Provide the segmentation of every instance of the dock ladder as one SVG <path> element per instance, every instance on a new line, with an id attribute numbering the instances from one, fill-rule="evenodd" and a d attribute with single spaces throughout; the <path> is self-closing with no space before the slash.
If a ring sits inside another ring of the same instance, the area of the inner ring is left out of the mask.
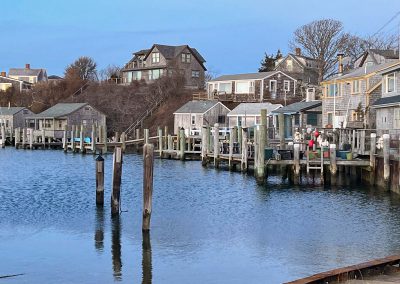
<path id="1" fill-rule="evenodd" d="M 310 161 L 310 148 L 311 147 L 307 146 L 307 164 L 306 162 L 307 168 L 307 174 L 309 174 L 310 170 L 320 170 L 321 177 L 323 174 L 324 159 L 323 154 L 323 150 L 321 147 L 321 154 L 320 161 L 314 160 L 315 161 Z"/>

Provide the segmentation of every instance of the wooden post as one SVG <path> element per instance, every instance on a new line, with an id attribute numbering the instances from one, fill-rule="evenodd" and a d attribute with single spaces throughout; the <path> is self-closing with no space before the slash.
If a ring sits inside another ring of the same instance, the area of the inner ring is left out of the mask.
<path id="1" fill-rule="evenodd" d="M 331 144 L 329 145 L 330 159 L 330 164 L 331 180 L 331 184 L 335 185 L 336 183 L 337 166 L 336 161 L 336 144 Z"/>
<path id="2" fill-rule="evenodd" d="M 233 168 L 233 155 L 234 139 L 234 128 L 231 128 L 230 132 L 229 149 L 229 170 L 231 171 Z"/>
<path id="3" fill-rule="evenodd" d="M 80 131 L 79 135 L 80 139 L 79 146 L 80 144 L 80 151 L 81 153 L 85 153 L 84 138 L 84 127 L 82 124 L 80 127 Z"/>
<path id="4" fill-rule="evenodd" d="M 241 125 L 240 127 L 239 125 L 237 135 L 238 139 L 237 137 L 238 147 L 241 154 L 243 152 L 241 152 L 242 150 L 242 133 L 243 133 Z"/>
<path id="5" fill-rule="evenodd" d="M 220 124 L 216 123 L 214 125 L 214 149 L 214 165 L 217 169 L 219 166 L 219 125 Z"/>
<path id="6" fill-rule="evenodd" d="M 114 149 L 113 160 L 113 170 L 112 185 L 111 206 L 111 214 L 114 215 L 118 215 L 120 211 L 120 188 L 121 184 L 122 164 L 122 159 L 123 159 L 121 147 L 116 146 Z"/>
<path id="7" fill-rule="evenodd" d="M 114 140 L 116 140 L 113 142 L 119 142 L 120 140 L 119 141 L 120 135 L 119 137 L 119 132 L 115 132 L 114 136 Z"/>
<path id="8" fill-rule="evenodd" d="M 242 133 L 241 138 L 242 136 L 241 149 L 241 168 L 242 172 L 243 172 L 247 171 L 248 163 L 248 158 L 247 139 L 247 128 L 242 128 Z"/>
<path id="9" fill-rule="evenodd" d="M 149 144 L 149 129 L 144 129 L 144 144 Z"/>
<path id="10" fill-rule="evenodd" d="M 64 126 L 63 135 L 63 148 L 64 152 L 67 152 L 68 148 L 67 135 L 67 125 Z"/>
<path id="11" fill-rule="evenodd" d="M 127 136 L 125 132 L 122 132 L 120 136 L 120 140 L 123 153 L 124 151 L 125 153 L 126 147 L 126 138 Z"/>
<path id="12" fill-rule="evenodd" d="M 91 138 L 91 150 L 94 155 L 96 154 L 96 132 L 95 125 L 92 125 Z"/>
<path id="13" fill-rule="evenodd" d="M 5 126 L 3 126 L 5 125 L 1 126 L 1 130 L 2 142 L 2 148 L 5 148 L 6 137 L 5 130 Z"/>
<path id="14" fill-rule="evenodd" d="M 179 156 L 180 160 L 185 160 L 185 153 L 184 155 L 185 149 L 185 137 L 184 128 L 181 128 L 179 132 L 179 134 L 180 140 L 178 140 L 179 148 Z"/>
<path id="15" fill-rule="evenodd" d="M 140 139 L 140 129 L 136 129 L 136 132 L 135 139 Z"/>
<path id="16" fill-rule="evenodd" d="M 352 134 L 352 147 L 351 145 L 352 149 L 352 152 L 355 153 L 356 141 L 356 131 L 357 130 L 353 129 Z"/>
<path id="17" fill-rule="evenodd" d="M 104 126 L 101 126 L 103 130 L 102 131 L 103 135 L 102 140 L 103 138 L 103 149 L 102 151 L 104 154 L 107 153 L 107 140 L 108 138 L 106 125 L 102 125 Z"/>
<path id="18" fill-rule="evenodd" d="M 385 187 L 388 188 L 389 188 L 390 173 L 390 135 L 388 134 L 384 134 L 383 137 L 383 146 L 384 166 L 384 171 L 383 176 L 384 174 L 384 179 Z"/>
<path id="19" fill-rule="evenodd" d="M 201 135 L 202 135 L 201 146 L 201 151 L 202 165 L 205 166 L 206 166 L 207 162 L 208 146 L 208 138 L 207 127 L 203 125 Z"/>
<path id="20" fill-rule="evenodd" d="M 29 135 L 29 141 L 30 149 L 33 150 L 34 135 L 33 130 L 32 128 L 28 129 L 30 130 Z"/>
<path id="21" fill-rule="evenodd" d="M 15 142 L 15 147 L 18 148 L 18 145 L 20 141 L 20 129 L 19 127 L 15 129 L 15 139 L 14 144 Z"/>
<path id="22" fill-rule="evenodd" d="M 365 146 L 366 136 L 366 132 L 365 130 L 361 130 L 360 146 L 361 150 L 360 151 L 363 156 L 365 152 Z"/>
<path id="23" fill-rule="evenodd" d="M 144 169 L 143 174 L 143 214 L 142 231 L 150 231 L 150 222 L 152 210 L 152 203 L 153 181 L 154 155 L 154 146 L 151 144 L 144 145 L 143 154 L 144 163 L 143 165 Z"/>
<path id="24" fill-rule="evenodd" d="M 283 113 L 279 113 L 278 116 L 279 129 L 280 145 L 280 149 L 285 149 L 285 124 L 285 115 Z"/>
<path id="25" fill-rule="evenodd" d="M 71 148 L 74 153 L 75 151 L 75 140 L 74 142 L 75 134 L 75 127 L 77 126 L 73 125 L 71 129 Z"/>
<path id="26" fill-rule="evenodd" d="M 169 135 L 168 130 L 169 132 L 168 126 L 164 126 L 164 143 L 163 141 L 164 145 L 164 149 L 165 148 L 167 147 L 168 139 L 167 141 L 168 137 L 168 133 Z"/>
<path id="27" fill-rule="evenodd" d="M 158 144 L 159 148 L 159 156 L 162 157 L 163 147 L 163 141 L 162 128 L 159 128 L 158 131 L 158 140 L 159 146 Z"/>
<path id="28" fill-rule="evenodd" d="M 168 139 L 167 137 L 168 141 L 168 150 L 173 150 L 173 144 L 172 135 L 168 134 Z"/>
<path id="29" fill-rule="evenodd" d="M 371 133 L 370 135 L 371 139 L 370 143 L 370 181 L 371 185 L 375 185 L 375 179 L 376 161 L 376 133 Z"/>
<path id="30" fill-rule="evenodd" d="M 96 205 L 102 207 L 104 204 L 104 160 L 100 154 L 96 159 Z"/>
<path id="31" fill-rule="evenodd" d="M 46 146 L 45 139 L 45 129 L 42 129 L 42 139 L 43 149 L 45 149 L 45 144 Z"/>
<path id="32" fill-rule="evenodd" d="M 255 169 L 256 179 L 258 183 L 263 183 L 265 179 L 265 153 L 266 133 L 267 113 L 267 109 L 262 109 L 261 112 L 261 122 L 259 126 L 258 125 L 257 136 L 257 142 L 254 149 L 257 154 L 256 153 L 255 162 Z"/>
<path id="33" fill-rule="evenodd" d="M 26 135 L 27 133 L 26 128 L 23 128 L 22 135 L 22 145 L 25 150 L 26 139 Z"/>
<path id="34" fill-rule="evenodd" d="M 299 183 L 300 171 L 300 144 L 298 143 L 296 143 L 293 145 L 294 149 L 294 180 L 295 184 L 297 184 Z"/>

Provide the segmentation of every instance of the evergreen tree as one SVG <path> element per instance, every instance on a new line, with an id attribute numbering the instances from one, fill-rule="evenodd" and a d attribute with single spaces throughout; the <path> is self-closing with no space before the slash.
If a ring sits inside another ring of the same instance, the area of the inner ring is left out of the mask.
<path id="1" fill-rule="evenodd" d="M 276 55 L 268 55 L 266 52 L 264 59 L 260 62 L 261 65 L 258 71 L 260 72 L 264 72 L 273 71 L 275 68 L 275 62 L 279 59 L 283 57 L 281 52 L 278 48 Z"/>

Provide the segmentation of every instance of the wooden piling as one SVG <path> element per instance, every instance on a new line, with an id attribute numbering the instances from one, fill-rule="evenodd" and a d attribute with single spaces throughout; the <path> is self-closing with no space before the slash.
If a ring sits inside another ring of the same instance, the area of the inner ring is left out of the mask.
<path id="1" fill-rule="evenodd" d="M 164 145 L 164 148 L 167 148 L 168 138 L 169 131 L 168 126 L 164 126 L 164 143 L 163 141 Z"/>
<path id="2" fill-rule="evenodd" d="M 214 164 L 215 168 L 218 168 L 219 166 L 219 131 L 219 125 L 220 124 L 216 123 L 214 125 L 214 136 L 213 134 L 214 140 L 214 152 L 213 150 L 214 158 Z"/>
<path id="3" fill-rule="evenodd" d="M 46 145 L 45 140 L 45 129 L 42 129 L 42 140 L 43 148 L 44 150 Z"/>
<path id="4" fill-rule="evenodd" d="M 143 150 L 143 157 L 144 161 L 143 165 L 144 169 L 143 174 L 143 214 L 142 227 L 142 231 L 150 231 L 150 222 L 152 210 L 152 203 L 153 181 L 154 157 L 154 146 L 151 144 L 145 144 Z"/>
<path id="5" fill-rule="evenodd" d="M 331 184 L 335 185 L 336 183 L 337 166 L 336 159 L 336 144 L 331 144 L 329 145 L 330 159 L 330 164 L 331 180 Z"/>
<path id="6" fill-rule="evenodd" d="M 280 143 L 280 149 L 285 149 L 285 117 L 283 113 L 279 113 L 278 116 L 279 131 Z"/>
<path id="7" fill-rule="evenodd" d="M 74 153 L 75 151 L 75 140 L 74 142 L 75 134 L 75 127 L 77 126 L 73 125 L 71 129 L 71 148 Z"/>
<path id="8" fill-rule="evenodd" d="M 63 144 L 63 148 L 64 152 L 67 152 L 68 148 L 67 133 L 67 125 L 64 126 L 63 135 L 63 141 L 62 139 Z"/>
<path id="9" fill-rule="evenodd" d="M 102 130 L 103 138 L 102 136 L 103 143 L 103 147 L 102 151 L 104 154 L 107 153 L 107 144 L 108 140 L 107 129 L 105 125 L 101 126 Z"/>
<path id="10" fill-rule="evenodd" d="M 92 125 L 91 138 L 91 150 L 93 155 L 97 154 L 96 153 L 96 129 L 95 125 Z"/>
<path id="11" fill-rule="evenodd" d="M 233 168 L 233 156 L 234 140 L 234 128 L 232 128 L 230 129 L 229 144 L 229 163 L 228 165 L 230 172 Z"/>
<path id="12" fill-rule="evenodd" d="M 300 144 L 296 143 L 293 145 L 294 151 L 294 167 L 293 171 L 294 173 L 293 180 L 294 178 L 294 183 L 297 184 L 299 183 L 300 169 Z"/>
<path id="13" fill-rule="evenodd" d="M 371 185 L 375 185 L 375 179 L 376 161 L 376 133 L 371 133 L 370 135 L 371 139 L 370 144 L 370 183 Z"/>
<path id="14" fill-rule="evenodd" d="M 144 144 L 149 144 L 149 129 L 144 129 Z"/>
<path id="15" fill-rule="evenodd" d="M 20 143 L 20 129 L 19 127 L 15 129 L 15 139 L 14 143 L 16 148 L 18 148 L 18 144 Z"/>
<path id="16" fill-rule="evenodd" d="M 5 125 L 1 126 L 1 131 L 2 141 L 2 145 L 1 143 L 2 148 L 5 148 L 6 138 L 5 130 L 5 126 L 3 126 Z"/>
<path id="17" fill-rule="evenodd" d="M 255 146 L 255 152 L 257 153 L 255 159 L 255 174 L 257 182 L 260 183 L 264 182 L 265 178 L 265 150 L 266 136 L 267 110 L 262 108 L 261 113 L 261 122 L 259 126 L 257 128 L 257 142 Z"/>
<path id="18" fill-rule="evenodd" d="M 241 170 L 242 172 L 246 172 L 248 168 L 248 158 L 247 139 L 247 128 L 242 128 L 242 132 L 241 137 L 242 137 L 241 146 Z"/>
<path id="19" fill-rule="evenodd" d="M 26 144 L 26 135 L 27 133 L 26 128 L 23 128 L 22 133 L 22 146 L 25 150 Z"/>
<path id="20" fill-rule="evenodd" d="M 168 134 L 168 139 L 167 137 L 168 141 L 168 150 L 173 150 L 173 144 L 172 135 Z"/>
<path id="21" fill-rule="evenodd" d="M 125 152 L 126 148 L 126 136 L 125 132 L 122 132 L 120 136 L 121 147 L 123 152 Z"/>
<path id="22" fill-rule="evenodd" d="M 81 153 L 85 153 L 84 142 L 84 127 L 85 126 L 81 125 L 80 128 L 79 136 L 80 138 L 79 142 L 80 150 Z"/>
<path id="23" fill-rule="evenodd" d="M 120 211 L 120 189 L 121 185 L 122 165 L 122 159 L 123 161 L 122 151 L 121 147 L 115 147 L 114 149 L 113 160 L 113 170 L 112 185 L 111 206 L 111 214 L 114 215 L 118 215 Z"/>
<path id="24" fill-rule="evenodd" d="M 162 128 L 158 128 L 158 142 L 159 146 L 158 144 L 159 150 L 159 156 L 162 157 L 163 147 L 163 141 Z"/>
<path id="25" fill-rule="evenodd" d="M 389 188 L 390 174 L 390 135 L 388 134 L 384 134 L 383 137 L 383 146 L 384 166 L 384 171 L 383 176 L 384 178 L 385 188 Z"/>
<path id="26" fill-rule="evenodd" d="M 201 144 L 201 152 L 202 166 L 206 166 L 207 162 L 208 146 L 208 138 L 207 127 L 203 125 L 201 135 L 202 135 Z"/>
<path id="27" fill-rule="evenodd" d="M 238 146 L 240 152 L 241 154 L 242 148 L 242 127 L 240 126 L 238 126 L 237 138 Z"/>
<path id="28" fill-rule="evenodd" d="M 104 160 L 100 154 L 96 159 L 96 205 L 102 207 L 104 204 Z"/>
<path id="29" fill-rule="evenodd" d="M 181 128 L 179 132 L 179 134 L 180 140 L 178 140 L 179 148 L 179 157 L 181 161 L 185 160 L 185 143 L 186 145 L 185 136 L 184 128 Z"/>
<path id="30" fill-rule="evenodd" d="M 29 144 L 30 150 L 33 150 L 34 136 L 33 130 L 32 128 L 28 129 L 30 130 L 29 133 Z"/>
<path id="31" fill-rule="evenodd" d="M 135 139 L 140 139 L 140 129 L 136 129 L 135 132 Z"/>

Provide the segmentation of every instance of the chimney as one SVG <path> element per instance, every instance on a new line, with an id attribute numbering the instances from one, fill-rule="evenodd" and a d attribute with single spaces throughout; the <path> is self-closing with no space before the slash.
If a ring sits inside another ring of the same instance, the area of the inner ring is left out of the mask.
<path id="1" fill-rule="evenodd" d="M 30 64 L 26 64 L 25 67 L 26 69 L 30 69 Z"/>
<path id="2" fill-rule="evenodd" d="M 297 56 L 301 56 L 301 48 L 297 47 L 296 49 L 295 47 L 295 53 Z"/>
<path id="3" fill-rule="evenodd" d="M 344 54 L 343 53 L 339 53 L 338 55 L 337 53 L 338 63 L 338 74 L 341 75 L 343 74 L 343 58 Z"/>
<path id="4" fill-rule="evenodd" d="M 4 71 L 2 71 L 1 74 L 2 77 L 6 77 L 6 72 Z"/>

